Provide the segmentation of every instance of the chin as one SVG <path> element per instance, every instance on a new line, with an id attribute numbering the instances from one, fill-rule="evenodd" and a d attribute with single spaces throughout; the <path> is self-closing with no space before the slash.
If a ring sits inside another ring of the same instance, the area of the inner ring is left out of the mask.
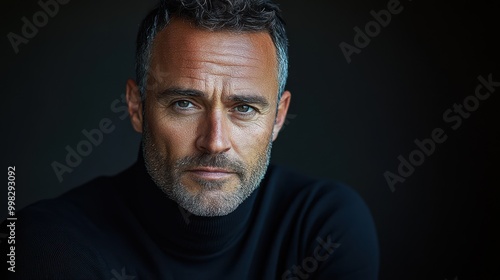
<path id="1" fill-rule="evenodd" d="M 229 214 L 235 210 L 244 200 L 239 196 L 233 193 L 228 193 L 227 191 L 217 190 L 202 190 L 200 193 L 192 197 L 187 200 L 178 201 L 179 205 L 191 213 L 198 216 L 204 216 L 208 217 L 217 216 L 224 216 Z"/>

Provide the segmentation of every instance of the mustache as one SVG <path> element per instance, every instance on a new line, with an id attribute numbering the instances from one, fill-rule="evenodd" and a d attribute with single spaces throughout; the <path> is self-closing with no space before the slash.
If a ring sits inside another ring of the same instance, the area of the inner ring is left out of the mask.
<path id="1" fill-rule="evenodd" d="M 175 165 L 177 170 L 184 170 L 191 169 L 199 167 L 208 167 L 225 169 L 238 174 L 243 175 L 246 169 L 244 164 L 240 161 L 235 159 L 231 159 L 227 154 L 201 154 L 199 155 L 189 156 L 182 158 L 177 161 Z"/>

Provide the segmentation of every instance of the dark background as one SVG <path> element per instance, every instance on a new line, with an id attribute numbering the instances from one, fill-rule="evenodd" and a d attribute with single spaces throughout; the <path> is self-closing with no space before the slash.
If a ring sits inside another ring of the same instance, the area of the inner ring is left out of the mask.
<path id="1" fill-rule="evenodd" d="M 274 146 L 272 161 L 295 168 L 311 175 L 335 179 L 349 184 L 360 193 L 371 209 L 378 229 L 381 251 L 381 279 L 499 279 L 500 272 L 495 269 L 499 261 L 499 231 L 492 228 L 499 223 L 498 160 L 500 156 L 498 114 L 500 87 L 454 131 L 442 118 L 445 111 L 474 93 L 480 75 L 500 82 L 498 12 L 492 4 L 466 1 L 439 3 L 428 1 L 401 1 L 402 12 L 392 16 L 391 22 L 347 63 L 339 47 L 341 41 L 353 45 L 354 26 L 363 28 L 372 18 L 369 11 L 386 9 L 388 1 L 316 1 L 280 1 L 287 24 L 290 43 L 290 74 L 287 88 L 292 91 L 292 102 L 287 123 Z M 140 138 L 132 129 L 128 119 L 122 119 L 124 103 L 120 101 L 127 78 L 134 77 L 135 38 L 139 23 L 156 1 L 121 1 L 73 0 L 59 7 L 59 12 L 15 53 L 7 37 L 10 31 L 21 35 L 22 16 L 32 21 L 33 14 L 41 9 L 37 1 L 1 1 L 1 70 L 2 168 L 16 165 L 16 208 L 21 208 L 35 201 L 56 196 L 99 175 L 112 175 L 132 164 L 137 156 Z M 406 158 L 416 147 L 413 140 L 429 138 L 434 128 L 442 128 L 448 137 L 404 182 L 396 184 L 393 193 L 383 175 L 386 170 L 397 174 L 399 154 Z M 104 118 L 110 119 L 115 127 L 88 156 L 59 182 L 51 166 L 54 161 L 65 164 L 66 146 L 74 148 L 85 138 L 81 131 L 95 129 Z M 7 216 L 5 203 L 1 212 L 1 221 Z M 0 192 L 2 201 L 6 201 L 7 188 Z"/>

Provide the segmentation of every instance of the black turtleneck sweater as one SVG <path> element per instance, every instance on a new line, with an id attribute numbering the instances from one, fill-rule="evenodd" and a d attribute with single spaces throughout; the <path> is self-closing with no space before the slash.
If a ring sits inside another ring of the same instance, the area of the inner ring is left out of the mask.
<path id="1" fill-rule="evenodd" d="M 8 272 L 9 279 L 95 279 L 118 280 L 147 279 L 215 280 L 224 279 L 313 279 L 368 280 L 377 279 L 379 256 L 375 229 L 368 209 L 360 197 L 348 187 L 329 181 L 318 181 L 276 166 L 270 166 L 260 187 L 232 213 L 219 217 L 203 217 L 191 215 L 163 194 L 147 173 L 141 156 L 138 162 L 130 168 L 116 176 L 98 178 L 55 199 L 46 200 L 33 204 L 18 213 L 16 225 L 16 273 Z"/>

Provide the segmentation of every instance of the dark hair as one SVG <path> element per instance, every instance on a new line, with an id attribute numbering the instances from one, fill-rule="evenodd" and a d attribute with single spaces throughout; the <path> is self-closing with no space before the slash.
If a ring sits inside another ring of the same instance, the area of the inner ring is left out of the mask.
<path id="1" fill-rule="evenodd" d="M 278 69 L 277 68 L 279 85 L 278 100 L 284 90 L 288 73 L 288 41 L 283 20 L 281 16 L 281 11 L 277 5 L 269 0 L 162 0 L 146 17 L 140 27 L 137 39 L 136 62 L 136 77 L 143 101 L 147 90 L 146 86 L 152 51 L 153 40 L 160 31 L 167 26 L 172 16 L 183 18 L 191 21 L 198 27 L 213 31 L 218 30 L 249 31 L 267 31 L 270 35 L 276 48 Z"/>

